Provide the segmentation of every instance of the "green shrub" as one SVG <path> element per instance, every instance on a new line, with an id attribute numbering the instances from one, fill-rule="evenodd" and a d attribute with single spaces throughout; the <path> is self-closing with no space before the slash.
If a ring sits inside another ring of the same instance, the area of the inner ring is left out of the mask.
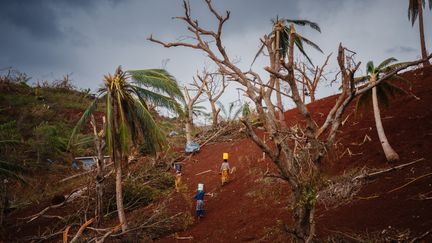
<path id="1" fill-rule="evenodd" d="M 64 134 L 64 129 L 58 129 L 55 125 L 51 125 L 47 122 L 43 122 L 35 127 L 33 131 L 33 138 L 30 139 L 29 142 L 33 152 L 37 153 L 37 161 L 39 162 L 50 157 L 50 159 L 61 159 L 63 154 L 66 150 L 67 144 L 67 136 L 66 136 L 58 131 L 62 131 Z M 64 128 L 61 123 L 58 127 Z"/>

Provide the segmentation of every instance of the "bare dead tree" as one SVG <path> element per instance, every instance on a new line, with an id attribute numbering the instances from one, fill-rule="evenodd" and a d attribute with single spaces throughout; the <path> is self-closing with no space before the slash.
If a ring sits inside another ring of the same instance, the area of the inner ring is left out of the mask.
<path id="1" fill-rule="evenodd" d="M 204 89 L 204 83 L 202 83 L 195 92 L 196 91 L 194 96 L 192 98 L 190 93 L 193 89 L 188 89 L 185 85 L 184 90 L 186 117 L 185 126 L 186 134 L 186 138 L 187 142 L 191 142 L 192 140 L 192 135 L 191 135 L 193 127 L 193 108 L 196 103 L 198 99 L 202 94 Z M 194 79 L 194 84 L 197 85 L 197 82 L 194 76 L 193 81 Z"/>
<path id="2" fill-rule="evenodd" d="M 101 130 L 99 132 L 97 126 L 96 121 L 93 115 L 91 115 L 90 123 L 93 129 L 95 149 L 97 153 L 96 162 L 96 169 L 97 171 L 95 181 L 96 197 L 95 220 L 97 225 L 100 225 L 103 217 L 103 190 L 104 170 L 105 164 L 104 160 L 104 156 L 103 152 L 105 147 L 105 121 L 106 123 L 105 117 L 102 118 L 103 122 Z"/>
<path id="3" fill-rule="evenodd" d="M 207 97 L 210 103 L 212 111 L 212 126 L 215 127 L 218 125 L 218 117 L 221 110 L 216 104 L 216 103 L 222 95 L 228 85 L 225 79 L 225 76 L 217 73 L 211 73 L 204 70 L 200 76 L 197 72 L 197 77 L 203 86 L 204 84 L 204 90 Z M 194 87 L 198 88 L 202 87 L 195 82 Z"/>
<path id="4" fill-rule="evenodd" d="M 222 42 L 222 32 L 223 26 L 230 16 L 229 10 L 225 15 L 219 14 L 212 5 L 210 0 L 205 0 L 209 10 L 218 22 L 216 30 L 207 29 L 199 25 L 199 21 L 191 18 L 190 5 L 184 0 L 184 16 L 175 18 L 186 23 L 188 31 L 192 33 L 194 42 L 165 42 L 155 39 L 151 36 L 149 40 L 168 48 L 181 46 L 201 50 L 218 66 L 221 73 L 244 86 L 246 95 L 254 102 L 260 118 L 264 123 L 266 131 L 275 146 L 271 146 L 256 134 L 250 122 L 246 119 L 242 121 L 246 128 L 247 135 L 262 149 L 278 168 L 278 174 L 270 175 L 281 179 L 289 183 L 292 197 L 293 223 L 289 230 L 295 242 L 311 242 L 315 234 L 315 207 L 317 200 L 317 194 L 323 184 L 321 182 L 320 167 L 332 148 L 338 131 L 341 125 L 344 112 L 354 97 L 372 88 L 371 86 L 360 89 L 356 89 L 353 82 L 355 73 L 360 64 L 353 62 L 352 55 L 340 43 L 337 58 L 341 75 L 342 91 L 326 118 L 325 122 L 319 126 L 314 120 L 309 110 L 301 98 L 294 74 L 293 51 L 288 57 L 288 61 L 280 60 L 277 66 L 278 59 L 271 40 L 268 36 L 264 36 L 261 40 L 267 50 L 270 61 L 270 65 L 264 69 L 270 73 L 271 78 L 266 82 L 261 79 L 260 75 L 251 70 L 244 72 L 229 57 Z M 302 117 L 303 123 L 284 129 L 277 118 L 276 106 L 271 99 L 272 90 L 278 92 L 274 85 L 277 79 L 283 80 L 289 85 L 290 91 L 288 95 L 295 104 Z M 375 85 L 404 69 L 422 62 L 422 60 L 408 63 L 396 69 L 383 77 L 374 84 Z M 290 50 L 294 47 L 294 26 L 291 26 Z M 264 104 L 268 108 L 264 112 Z"/>
<path id="5" fill-rule="evenodd" d="M 307 66 L 304 62 L 298 63 L 294 66 L 295 70 L 299 72 L 300 74 L 301 82 L 303 86 L 302 89 L 302 99 L 304 103 L 305 101 L 306 89 L 308 92 L 309 97 L 310 95 L 310 101 L 313 102 L 315 101 L 315 97 L 316 91 L 320 81 L 325 78 L 323 73 L 325 68 L 328 64 L 329 59 L 332 54 L 329 54 L 326 59 L 322 66 L 311 67 Z M 310 76 L 311 74 L 312 78 Z"/>

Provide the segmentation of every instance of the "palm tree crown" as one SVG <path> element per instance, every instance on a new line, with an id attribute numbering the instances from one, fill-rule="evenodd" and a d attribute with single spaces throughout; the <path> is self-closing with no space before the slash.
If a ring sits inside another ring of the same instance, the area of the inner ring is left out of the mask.
<path id="1" fill-rule="evenodd" d="M 104 97 L 106 106 L 105 111 L 106 121 L 105 125 L 106 139 L 106 144 L 115 168 L 116 174 L 116 202 L 119 219 L 123 233 L 127 230 L 127 223 L 123 205 L 122 186 L 122 164 L 126 163 L 130 145 L 142 141 L 141 145 L 143 150 L 149 153 L 153 153 L 161 149 L 165 145 L 165 140 L 158 126 L 154 120 L 148 109 L 150 102 L 156 105 L 161 106 L 173 111 L 180 111 L 180 107 L 174 97 L 182 98 L 181 92 L 177 85 L 176 81 L 164 70 L 150 69 L 152 70 L 139 70 L 124 72 L 119 66 L 113 76 L 110 74 L 104 76 L 104 86 L 98 90 L 98 96 L 91 104 L 84 113 L 72 132 L 71 139 L 75 136 L 80 127 L 86 122 L 91 114 L 95 111 L 97 103 L 99 97 Z"/>
<path id="2" fill-rule="evenodd" d="M 419 7 L 418 0 L 409 0 L 408 15 L 408 19 L 411 20 L 412 25 L 414 25 L 415 21 L 416 21 L 419 14 Z M 429 4 L 429 9 L 432 10 L 432 0 L 428 0 Z M 422 4 L 422 7 L 425 8 L 426 2 L 426 0 L 421 0 Z"/>
<path id="3" fill-rule="evenodd" d="M 373 83 L 380 78 L 381 74 L 387 73 L 391 71 L 395 68 L 403 64 L 404 63 L 399 63 L 393 64 L 398 60 L 392 57 L 385 60 L 375 67 L 373 62 L 369 61 L 366 66 L 367 75 L 355 78 L 356 85 L 369 85 Z M 392 79 L 382 82 L 376 86 L 377 91 L 377 95 L 380 103 L 387 107 L 388 107 L 390 98 L 398 94 L 406 93 L 406 91 L 400 88 L 397 82 L 401 83 L 407 83 L 408 81 L 398 75 L 393 75 Z M 372 90 L 370 90 L 363 94 L 358 98 L 356 106 L 357 111 L 362 107 L 364 107 L 371 102 Z"/>
<path id="4" fill-rule="evenodd" d="M 123 72 L 119 66 L 114 75 L 109 74 L 104 76 L 104 86 L 98 90 L 98 97 L 103 97 L 106 103 L 105 114 L 107 118 L 106 129 L 107 148 L 111 153 L 115 143 L 120 145 L 123 153 L 127 153 L 130 143 L 136 144 L 140 138 L 144 138 L 143 145 L 146 151 L 154 152 L 162 148 L 164 139 L 160 131 L 148 109 L 149 103 L 176 112 L 180 112 L 180 107 L 175 98 L 182 98 L 182 94 L 176 82 L 172 76 L 164 70 L 159 69 L 137 70 Z M 84 113 L 74 129 L 71 138 L 73 138 L 79 129 L 88 119 L 90 115 L 95 111 L 98 99 L 95 99 Z"/>
<path id="5" fill-rule="evenodd" d="M 276 43 L 276 39 L 278 36 L 278 42 L 279 46 L 275 48 L 277 48 L 281 54 L 280 58 L 286 58 L 289 51 L 289 46 L 290 34 L 292 30 L 292 26 L 289 24 L 293 24 L 301 26 L 308 26 L 317 31 L 322 32 L 318 24 L 314 22 L 307 20 L 279 19 L 278 17 L 272 21 L 273 25 L 273 29 L 269 36 L 271 38 L 272 38 L 274 43 Z M 303 43 L 304 43 L 323 53 L 323 52 L 318 45 L 296 32 L 294 34 L 294 42 L 299 51 L 306 57 L 308 61 L 312 64 L 311 60 L 305 52 Z M 257 58 L 264 50 L 264 45 L 262 45 L 259 50 L 254 59 L 252 63 L 253 64 Z"/>

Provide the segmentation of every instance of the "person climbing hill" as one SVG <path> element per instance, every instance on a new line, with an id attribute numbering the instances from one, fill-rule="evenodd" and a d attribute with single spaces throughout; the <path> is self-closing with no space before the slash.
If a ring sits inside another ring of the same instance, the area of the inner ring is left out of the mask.
<path id="1" fill-rule="evenodd" d="M 228 161 L 228 153 L 223 153 L 223 162 L 220 169 L 221 177 L 221 184 L 222 186 L 229 181 L 230 167 Z"/>
<path id="2" fill-rule="evenodd" d="M 197 193 L 196 193 L 194 198 L 197 202 L 196 203 L 196 215 L 198 218 L 199 219 L 203 217 L 204 217 L 204 198 L 205 194 L 204 189 L 204 184 L 200 183 L 198 183 L 198 188 Z"/>
<path id="3" fill-rule="evenodd" d="M 182 167 L 181 163 L 174 163 L 175 175 L 175 186 L 176 192 L 180 192 L 181 181 L 182 173 L 181 174 Z"/>

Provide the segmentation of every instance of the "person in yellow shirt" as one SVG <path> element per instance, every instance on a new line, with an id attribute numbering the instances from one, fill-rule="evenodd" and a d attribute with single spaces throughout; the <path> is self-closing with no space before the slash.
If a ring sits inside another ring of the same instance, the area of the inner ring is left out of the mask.
<path id="1" fill-rule="evenodd" d="M 181 171 L 182 167 L 181 163 L 176 163 L 174 164 L 175 174 L 175 186 L 176 192 L 180 192 L 181 182 L 181 178 L 182 174 Z"/>
<path id="2" fill-rule="evenodd" d="M 221 177 L 221 182 L 222 186 L 229 181 L 230 167 L 228 161 L 228 153 L 224 153 L 223 156 L 223 162 L 220 169 Z"/>

